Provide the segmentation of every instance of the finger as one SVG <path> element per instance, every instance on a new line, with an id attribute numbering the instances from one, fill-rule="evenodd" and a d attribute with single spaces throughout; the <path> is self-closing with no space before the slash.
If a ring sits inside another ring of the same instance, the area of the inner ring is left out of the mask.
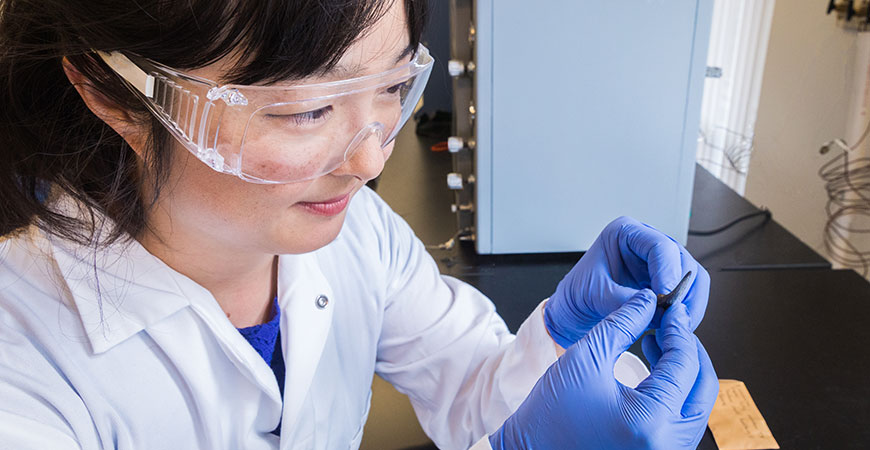
<path id="1" fill-rule="evenodd" d="M 662 351 L 657 342 L 656 341 L 656 335 L 647 335 L 643 337 L 641 344 L 642 350 L 650 365 L 653 369 L 655 367 L 662 355 Z"/>
<path id="2" fill-rule="evenodd" d="M 638 385 L 637 391 L 649 397 L 656 399 L 675 414 L 680 413 L 685 402 L 697 378 L 699 370 L 699 361 L 696 340 L 689 330 L 689 323 L 690 319 L 685 305 L 680 302 L 671 306 L 664 314 L 662 321 L 662 327 L 658 332 L 662 355 L 649 377 Z"/>
<path id="3" fill-rule="evenodd" d="M 593 292 L 599 292 L 598 301 L 592 302 L 595 310 L 602 318 L 617 310 L 630 299 L 638 293 L 638 289 L 621 285 L 609 278 L 598 279 L 603 286 L 598 287 L 592 286 L 589 290 Z"/>
<path id="4" fill-rule="evenodd" d="M 706 269 L 694 260 L 688 253 L 684 251 L 683 256 L 683 263 L 684 267 L 694 264 L 695 278 L 683 302 L 685 303 L 688 309 L 691 320 L 690 325 L 690 330 L 694 331 L 700 324 L 705 314 L 708 303 L 710 287 L 710 276 Z"/>
<path id="5" fill-rule="evenodd" d="M 614 363 L 621 353 L 625 351 L 644 333 L 655 311 L 656 299 L 652 291 L 645 289 L 639 291 L 618 309 L 599 322 L 580 342 L 591 348 L 593 353 L 599 356 L 599 360 Z M 612 371 L 612 364 L 609 365 Z"/>
<path id="6" fill-rule="evenodd" d="M 716 400 L 718 394 L 719 386 L 718 378 L 712 364 L 710 357 L 700 341 L 695 337 L 697 347 L 700 366 L 700 371 L 693 387 L 682 409 L 682 417 L 690 417 L 698 415 L 709 415 Z"/>
<path id="7" fill-rule="evenodd" d="M 632 254 L 645 264 L 628 264 L 629 268 L 636 268 L 645 266 L 646 274 L 635 274 L 636 278 L 642 275 L 648 278 L 653 291 L 658 294 L 664 294 L 670 292 L 678 283 L 684 274 L 679 246 L 671 238 L 650 226 L 634 221 L 623 224 L 623 234 L 625 238 L 620 240 L 621 248 L 623 254 Z"/>
<path id="8" fill-rule="evenodd" d="M 561 327 L 556 326 L 548 328 L 558 344 L 566 348 L 573 344 L 589 331 L 598 323 L 611 313 L 619 308 L 638 292 L 638 290 L 620 285 L 609 278 L 599 277 L 592 280 L 589 286 L 577 286 L 567 277 L 558 284 L 555 296 L 561 296 L 572 301 L 562 302 L 561 306 L 570 310 L 573 316 L 582 319 L 578 322 L 566 325 L 570 329 L 562 330 L 566 333 L 560 333 Z M 577 292 L 597 292 L 595 298 L 575 298 Z M 547 310 L 546 314 L 550 314 L 552 310 Z"/>

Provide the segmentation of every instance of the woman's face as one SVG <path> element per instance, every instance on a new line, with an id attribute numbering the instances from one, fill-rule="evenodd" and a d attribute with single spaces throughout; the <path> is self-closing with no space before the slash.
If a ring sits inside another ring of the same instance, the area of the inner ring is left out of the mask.
<path id="1" fill-rule="evenodd" d="M 368 181 L 380 173 L 392 149 L 393 143 L 383 150 L 377 138 L 370 138 L 363 141 L 352 157 L 332 172 L 308 181 L 287 184 L 267 185 L 248 183 L 234 176 L 215 172 L 174 141 L 169 180 L 161 192 L 157 209 L 149 218 L 150 228 L 158 238 L 171 246 L 173 242 L 197 242 L 202 246 L 213 246 L 230 254 L 255 253 L 275 254 L 302 253 L 314 250 L 331 242 L 340 231 L 350 198 Z M 402 2 L 396 1 L 383 17 L 342 56 L 337 66 L 363 68 L 356 76 L 378 73 L 396 66 L 396 59 L 408 46 L 409 42 Z M 222 79 L 226 62 L 189 72 L 213 80 Z M 339 77 L 326 76 L 307 79 L 304 83 L 333 81 Z"/>

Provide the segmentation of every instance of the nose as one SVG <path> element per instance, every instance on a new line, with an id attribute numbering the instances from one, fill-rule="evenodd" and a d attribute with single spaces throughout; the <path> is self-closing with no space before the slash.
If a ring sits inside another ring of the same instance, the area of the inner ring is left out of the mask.
<path id="1" fill-rule="evenodd" d="M 345 155 L 345 161 L 330 174 L 337 176 L 353 176 L 365 181 L 375 178 L 380 174 L 384 167 L 386 156 L 385 150 L 382 146 L 384 129 L 383 124 L 374 123 L 367 126 L 359 132 L 347 149 Z M 388 147 L 392 148 L 392 142 Z"/>

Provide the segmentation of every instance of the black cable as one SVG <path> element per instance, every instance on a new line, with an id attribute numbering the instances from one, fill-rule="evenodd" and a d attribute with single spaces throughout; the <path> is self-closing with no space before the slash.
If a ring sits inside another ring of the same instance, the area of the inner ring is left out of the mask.
<path id="1" fill-rule="evenodd" d="M 795 263 L 773 264 L 751 264 L 721 267 L 718 271 L 756 271 L 779 270 L 829 270 L 831 267 L 829 263 L 825 262 L 821 263 L 815 262 L 813 263 Z"/>
<path id="2" fill-rule="evenodd" d="M 694 236 L 708 236 L 720 233 L 743 221 L 759 216 L 765 216 L 763 223 L 768 222 L 772 217 L 771 212 L 765 208 L 762 210 L 739 217 L 724 225 L 711 230 L 689 230 L 687 234 Z"/>

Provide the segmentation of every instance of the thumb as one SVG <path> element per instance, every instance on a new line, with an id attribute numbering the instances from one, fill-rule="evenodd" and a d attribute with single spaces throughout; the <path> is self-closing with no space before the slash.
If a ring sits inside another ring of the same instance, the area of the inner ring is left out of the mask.
<path id="1" fill-rule="evenodd" d="M 637 292 L 626 302 L 596 325 L 583 339 L 589 345 L 600 361 L 614 361 L 626 350 L 645 332 L 654 315 L 656 307 L 656 295 L 649 289 L 644 289 Z"/>
<path id="2" fill-rule="evenodd" d="M 690 318 L 684 303 L 675 303 L 665 313 L 662 319 L 662 327 L 659 333 L 661 345 L 662 355 L 649 376 L 637 386 L 636 390 L 650 397 L 656 399 L 673 413 L 679 414 L 698 376 L 700 367 L 698 346 L 699 342 L 690 330 Z M 704 392 L 712 391 L 704 386 Z"/>
<path id="3" fill-rule="evenodd" d="M 638 293 L 637 289 L 630 287 L 621 285 L 612 279 L 608 279 L 603 282 L 600 297 L 601 302 L 600 306 L 605 309 L 596 311 L 602 317 L 606 316 L 611 313 L 617 310 L 624 304 Z"/>

